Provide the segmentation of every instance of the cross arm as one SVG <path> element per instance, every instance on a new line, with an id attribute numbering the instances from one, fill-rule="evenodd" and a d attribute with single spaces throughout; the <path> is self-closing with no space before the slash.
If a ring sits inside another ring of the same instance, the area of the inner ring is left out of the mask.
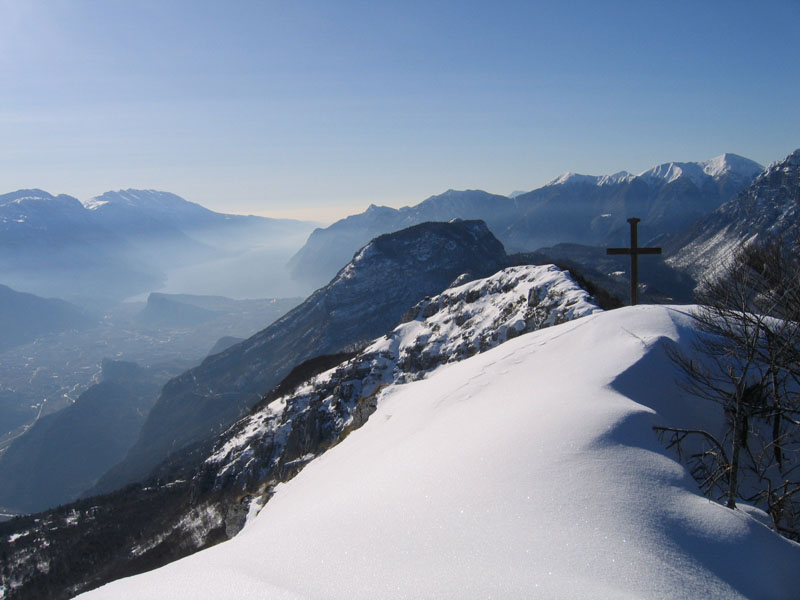
<path id="1" fill-rule="evenodd" d="M 611 255 L 650 254 L 661 254 L 663 250 L 659 247 L 654 247 L 652 248 L 637 248 L 633 249 L 629 248 L 607 248 L 607 255 Z"/>

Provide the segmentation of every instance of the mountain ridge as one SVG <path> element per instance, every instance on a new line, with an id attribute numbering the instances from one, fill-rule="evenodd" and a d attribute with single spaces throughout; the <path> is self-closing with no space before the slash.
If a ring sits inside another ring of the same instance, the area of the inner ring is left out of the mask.
<path id="1" fill-rule="evenodd" d="M 664 234 L 676 234 L 738 193 L 761 168 L 757 163 L 733 154 L 724 154 L 709 160 L 696 163 L 664 163 L 636 175 L 623 171 L 613 175 L 595 176 L 573 174 L 563 175 L 540 188 L 510 198 L 478 190 L 448 191 L 427 198 L 418 204 L 397 209 L 372 205 L 362 213 L 344 218 L 323 229 L 314 230 L 303 247 L 288 262 L 296 278 L 318 284 L 327 279 L 349 260 L 355 250 L 377 234 L 398 229 L 423 220 L 449 220 L 453 218 L 478 218 L 486 221 L 490 229 L 510 252 L 527 252 L 561 243 L 577 243 L 600 246 L 627 242 L 628 232 L 627 218 L 633 214 L 643 219 L 640 229 L 640 240 L 645 241 Z"/>

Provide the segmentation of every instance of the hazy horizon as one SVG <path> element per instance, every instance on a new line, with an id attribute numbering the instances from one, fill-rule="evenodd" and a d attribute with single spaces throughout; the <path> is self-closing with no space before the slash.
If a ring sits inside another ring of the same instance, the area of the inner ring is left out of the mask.
<path id="1" fill-rule="evenodd" d="M 729 151 L 767 165 L 800 146 L 800 113 L 795 109 L 800 86 L 794 30 L 800 17 L 800 4 L 791 1 L 653 4 L 579 1 L 563 3 L 501 2 L 305 3 L 117 2 L 1 0 L 0 5 L 0 75 L 4 90 L 0 118 L 5 143 L 0 155 L 0 191 L 35 187 L 85 200 L 109 190 L 132 188 L 166 190 L 220 212 L 299 218 L 327 223 L 371 205 L 409 206 L 448 189 L 480 189 L 501 194 L 537 188 L 566 171 L 594 174 L 640 171 L 668 161 L 702 161 Z"/>

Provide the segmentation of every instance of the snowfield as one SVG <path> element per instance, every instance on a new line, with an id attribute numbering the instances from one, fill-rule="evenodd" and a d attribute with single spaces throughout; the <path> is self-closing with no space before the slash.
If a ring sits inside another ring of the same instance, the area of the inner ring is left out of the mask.
<path id="1" fill-rule="evenodd" d="M 653 425 L 715 425 L 712 407 L 680 395 L 674 369 L 663 348 L 674 342 L 688 350 L 692 335 L 691 320 L 679 307 L 643 306 L 601 313 L 521 336 L 462 362 L 441 366 L 423 380 L 384 388 L 370 420 L 284 485 L 236 538 L 157 570 L 110 584 L 80 597 L 89 599 L 316 598 L 797 598 L 800 588 L 800 546 L 776 535 L 749 511 L 731 511 L 701 496 L 694 481 L 651 431 Z"/>

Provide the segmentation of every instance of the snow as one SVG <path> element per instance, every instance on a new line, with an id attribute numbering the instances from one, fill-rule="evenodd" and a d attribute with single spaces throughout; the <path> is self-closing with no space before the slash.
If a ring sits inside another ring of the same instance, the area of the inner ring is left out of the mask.
<path id="1" fill-rule="evenodd" d="M 651 181 L 661 180 L 665 183 L 671 183 L 682 177 L 689 178 L 696 186 L 701 186 L 707 181 L 711 179 L 715 180 L 730 173 L 745 177 L 753 177 L 763 170 L 762 166 L 750 160 L 731 153 L 726 153 L 705 161 L 697 162 L 671 162 L 654 166 L 636 175 L 623 170 L 612 175 L 600 176 L 593 176 L 567 172 L 552 180 L 547 185 L 562 185 L 570 183 L 584 183 L 597 186 L 615 183 L 622 183 L 638 177 Z"/>
<path id="2" fill-rule="evenodd" d="M 600 186 L 608 184 L 622 183 L 631 179 L 635 176 L 624 170 L 611 175 L 597 176 L 585 175 L 569 172 L 563 174 L 549 182 L 547 186 L 579 183 L 583 183 Z"/>
<path id="3" fill-rule="evenodd" d="M 752 177 L 764 170 L 762 166 L 750 160 L 734 154 L 726 153 L 706 161 L 699 163 L 705 173 L 713 178 L 717 178 L 728 173 L 733 172 L 740 175 Z"/>
<path id="4" fill-rule="evenodd" d="M 776 535 L 748 510 L 731 511 L 702 497 L 687 471 L 662 446 L 652 431 L 653 424 L 684 425 L 690 420 L 712 420 L 713 412 L 680 394 L 664 347 L 675 342 L 688 351 L 693 332 L 690 318 L 678 308 L 642 306 L 596 314 L 518 337 L 462 362 L 444 365 L 422 380 L 383 388 L 377 410 L 365 425 L 310 464 L 294 479 L 278 486 L 269 504 L 234 539 L 152 572 L 109 584 L 81 598 L 438 598 L 792 598 L 800 585 L 800 546 Z"/>
<path id="5" fill-rule="evenodd" d="M 98 198 L 93 198 L 83 202 L 84 207 L 88 210 L 96 210 L 104 205 L 109 204 L 109 200 L 102 200 Z"/>
<path id="6" fill-rule="evenodd" d="M 637 175 L 646 179 L 663 179 L 666 183 L 670 183 L 681 177 L 687 177 L 699 187 L 710 178 L 715 180 L 730 173 L 745 177 L 755 177 L 764 167 L 753 161 L 731 153 L 726 153 L 705 161 L 697 162 L 672 162 L 655 166 Z"/>

